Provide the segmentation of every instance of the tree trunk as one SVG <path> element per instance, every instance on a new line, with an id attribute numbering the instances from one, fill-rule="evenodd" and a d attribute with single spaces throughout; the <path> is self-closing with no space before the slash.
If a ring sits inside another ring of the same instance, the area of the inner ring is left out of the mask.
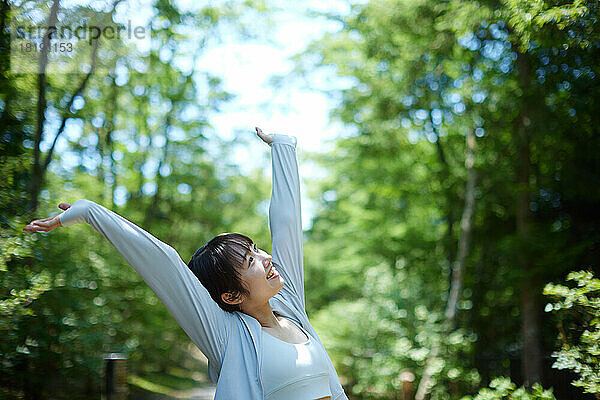
<path id="1" fill-rule="evenodd" d="M 10 52 L 11 40 L 9 32 L 7 28 L 7 24 L 9 20 L 9 14 L 11 9 L 11 5 L 9 4 L 8 0 L 2 0 L 0 7 L 0 72 L 4 78 L 8 77 L 7 72 L 10 67 Z M 2 116 L 5 112 L 3 109 Z"/>
<path id="2" fill-rule="evenodd" d="M 100 156 L 100 162 L 97 169 L 97 174 L 98 184 L 100 187 L 100 197 L 102 204 L 106 204 L 106 192 L 105 187 L 106 179 L 106 175 L 104 163 L 106 150 L 104 147 L 103 133 L 103 129 L 101 128 L 95 130 L 98 140 L 97 138 L 96 150 Z"/>
<path id="3" fill-rule="evenodd" d="M 464 273 L 466 258 L 470 249 L 472 222 L 474 212 L 475 198 L 474 194 L 476 181 L 476 172 L 474 168 L 474 160 L 475 138 L 472 131 L 468 132 L 466 140 L 466 157 L 465 164 L 468 174 L 465 192 L 465 200 L 461 222 L 461 231 L 458 246 L 457 258 L 453 265 L 451 283 L 445 317 L 452 331 L 455 322 L 458 302 L 463 287 Z M 440 349 L 438 344 L 431 349 L 431 352 L 427 359 L 423 375 L 419 383 L 415 397 L 415 400 L 423 400 L 431 388 L 433 375 L 433 362 L 439 353 Z"/>
<path id="4" fill-rule="evenodd" d="M 448 265 L 452 266 L 455 256 L 454 252 L 455 246 L 453 237 L 455 221 L 454 212 L 452 205 L 453 191 L 451 185 L 445 189 L 446 203 L 446 213 L 447 229 L 443 243 Z M 435 125 L 431 111 L 429 111 L 431 125 L 432 125 L 434 133 L 437 139 L 436 142 L 436 147 L 438 158 L 442 166 L 442 168 L 439 179 L 442 187 L 449 181 L 450 175 L 450 166 L 446 157 L 444 149 L 441 142 L 441 138 L 438 129 Z"/>
<path id="5" fill-rule="evenodd" d="M 516 152 L 517 156 L 516 165 L 517 196 L 516 201 L 516 229 L 518 240 L 522 247 L 519 250 L 518 261 L 523 272 L 523 279 L 521 287 L 521 332 L 523 345 L 522 364 L 524 383 L 527 388 L 531 388 L 533 384 L 542 380 L 542 356 L 540 334 L 539 299 L 541 288 L 536 283 L 532 272 L 533 268 L 533 262 L 528 250 L 527 244 L 530 240 L 531 218 L 529 209 L 530 187 L 530 170 L 531 158 L 530 154 L 531 116 L 531 107 L 534 100 L 529 93 L 531 89 L 529 61 L 526 54 L 519 52 L 517 58 L 517 64 L 521 88 L 525 94 L 521 112 L 515 123 L 514 141 L 516 145 Z"/>
<path id="6" fill-rule="evenodd" d="M 113 70 L 110 75 L 111 79 L 111 94 L 109 103 L 110 105 L 107 109 L 107 115 L 105 125 L 105 142 L 108 153 L 110 166 L 110 186 L 108 190 L 110 195 L 110 202 L 113 210 L 115 206 L 114 198 L 117 185 L 117 176 L 116 161 L 114 157 L 114 143 L 112 137 L 116 124 L 118 97 L 118 87 L 116 83 Z"/>
<path id="7" fill-rule="evenodd" d="M 465 202 L 460 226 L 461 230 L 460 238 L 458 248 L 457 258 L 453 266 L 451 284 L 445 316 L 452 326 L 454 326 L 457 312 L 457 308 L 464 281 L 464 272 L 466 260 L 470 248 L 472 228 L 472 221 L 474 212 L 475 198 L 476 171 L 473 166 L 474 162 L 474 158 L 475 138 L 472 131 L 469 131 L 466 139 L 467 143 L 467 153 L 465 162 L 468 173 L 465 195 Z"/>
<path id="8" fill-rule="evenodd" d="M 48 52 L 50 41 L 50 36 L 51 32 L 50 28 L 43 38 L 43 47 L 40 53 L 39 64 L 38 89 L 37 114 L 37 123 L 34 144 L 34 160 L 32 172 L 29 209 L 34 213 L 38 206 L 38 200 L 42 182 L 43 170 L 41 160 L 41 152 L 40 147 L 43 137 L 43 128 L 45 120 L 46 98 L 46 69 L 48 61 Z M 59 4 L 59 0 L 54 0 L 47 21 L 47 26 L 51 27 L 56 25 Z"/>
<path id="9" fill-rule="evenodd" d="M 153 219 L 158 219 L 165 218 L 159 208 L 162 199 L 161 194 L 162 188 L 165 180 L 160 173 L 163 166 L 168 164 L 169 150 L 170 141 L 169 140 L 168 129 L 171 125 L 172 117 L 172 112 L 168 112 L 165 118 L 164 128 L 165 142 L 163 149 L 163 153 L 158 166 L 155 178 L 156 186 L 156 190 L 151 203 L 145 214 L 145 225 L 149 226 Z"/>

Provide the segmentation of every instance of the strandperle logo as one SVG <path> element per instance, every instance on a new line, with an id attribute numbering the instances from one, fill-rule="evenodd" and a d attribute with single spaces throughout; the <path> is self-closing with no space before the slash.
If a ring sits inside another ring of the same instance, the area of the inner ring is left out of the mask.
<path id="1" fill-rule="evenodd" d="M 104 27 L 84 24 L 76 27 L 60 26 L 16 26 L 15 31 L 17 40 L 30 40 L 30 41 L 43 39 L 44 36 L 48 36 L 52 40 L 70 40 L 75 39 L 88 41 L 91 46 L 93 40 L 103 38 L 110 40 L 135 39 L 141 40 L 146 38 L 147 33 L 145 27 L 141 26 L 133 26 L 131 20 L 128 20 L 126 25 L 109 25 Z"/>
<path id="2" fill-rule="evenodd" d="M 77 23 L 66 24 L 58 22 L 54 25 L 37 24 L 26 18 L 13 18 L 10 26 L 11 46 L 10 69 L 13 74 L 34 73 L 39 73 L 43 70 L 46 74 L 67 73 L 85 73 L 101 64 L 97 62 L 98 49 L 114 50 L 121 46 L 135 46 L 136 42 L 147 41 L 146 48 L 148 48 L 151 37 L 149 27 L 138 25 L 129 20 L 124 23 L 115 23 L 106 17 L 108 23 L 83 19 Z"/>

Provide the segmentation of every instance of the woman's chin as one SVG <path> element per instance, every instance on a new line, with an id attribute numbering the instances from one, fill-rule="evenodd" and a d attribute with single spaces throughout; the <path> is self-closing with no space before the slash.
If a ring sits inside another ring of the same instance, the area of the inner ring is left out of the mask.
<path id="1" fill-rule="evenodd" d="M 281 290 L 283 287 L 285 282 L 283 278 L 280 276 L 277 277 L 271 280 L 270 285 L 278 289 L 277 290 L 277 291 Z"/>

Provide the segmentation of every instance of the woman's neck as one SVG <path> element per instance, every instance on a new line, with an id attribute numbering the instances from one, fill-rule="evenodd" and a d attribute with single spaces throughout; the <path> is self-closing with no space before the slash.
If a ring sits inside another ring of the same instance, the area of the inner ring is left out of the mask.
<path id="1" fill-rule="evenodd" d="M 267 302 L 264 306 L 256 308 L 249 310 L 241 310 L 246 314 L 251 316 L 259 322 L 262 327 L 269 328 L 277 328 L 281 327 L 279 320 L 271 308 L 270 304 Z"/>

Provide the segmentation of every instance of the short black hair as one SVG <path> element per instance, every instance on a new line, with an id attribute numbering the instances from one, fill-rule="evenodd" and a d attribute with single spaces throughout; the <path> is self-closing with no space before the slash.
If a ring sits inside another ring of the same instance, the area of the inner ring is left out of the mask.
<path id="1" fill-rule="evenodd" d="M 249 295 L 249 291 L 242 282 L 240 271 L 245 264 L 247 253 L 253 250 L 253 241 L 245 235 L 237 233 L 223 233 L 215 237 L 195 252 L 187 266 L 207 290 L 215 302 L 224 310 L 230 312 L 241 311 L 239 304 L 234 305 L 226 303 L 221 299 L 221 294 L 229 292 L 233 293 L 236 297 Z"/>

